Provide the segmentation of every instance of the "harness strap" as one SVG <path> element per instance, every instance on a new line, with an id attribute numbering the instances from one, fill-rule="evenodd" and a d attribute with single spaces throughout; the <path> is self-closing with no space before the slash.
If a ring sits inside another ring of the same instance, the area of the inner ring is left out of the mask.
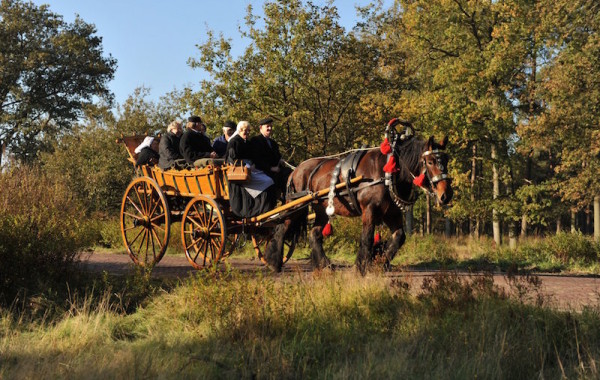
<path id="1" fill-rule="evenodd" d="M 326 159 L 328 160 L 324 160 L 317 164 L 313 170 L 311 172 L 307 180 L 307 189 L 310 191 L 313 176 L 314 176 L 321 167 L 321 166 L 327 162 L 328 162 L 334 159 Z"/>

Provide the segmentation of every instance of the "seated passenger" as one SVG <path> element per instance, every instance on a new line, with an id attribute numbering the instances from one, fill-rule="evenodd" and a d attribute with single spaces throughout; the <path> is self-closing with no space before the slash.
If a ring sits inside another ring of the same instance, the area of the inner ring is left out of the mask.
<path id="1" fill-rule="evenodd" d="M 254 163 L 256 167 L 264 172 L 274 180 L 276 187 L 281 194 L 285 194 L 287 180 L 292 171 L 290 168 L 285 165 L 277 143 L 272 137 L 272 129 L 273 119 L 269 117 L 259 120 L 259 134 L 250 140 L 254 154 Z"/>
<path id="2" fill-rule="evenodd" d="M 180 137 L 183 131 L 181 122 L 176 120 L 171 122 L 167 128 L 167 132 L 161 138 L 159 146 L 159 167 L 164 170 L 170 169 L 175 166 L 175 161 L 183 158 L 179 150 Z"/>
<path id="3" fill-rule="evenodd" d="M 201 117 L 195 116 L 190 116 L 186 125 L 186 130 L 183 134 L 180 141 L 180 150 L 187 164 L 198 166 L 201 166 L 202 162 L 201 159 L 217 158 L 217 155 L 211 145 L 210 139 L 205 134 L 206 128 L 202 123 Z"/>
<path id="4" fill-rule="evenodd" d="M 142 165 L 155 165 L 159 159 L 159 155 L 156 151 L 159 149 L 158 144 L 158 140 L 151 136 L 147 136 L 143 141 L 134 151 L 137 155 L 135 166 L 138 167 Z"/>
<path id="5" fill-rule="evenodd" d="M 236 163 L 245 165 L 251 169 L 251 177 L 248 181 L 239 183 L 228 181 L 230 204 L 233 213 L 240 217 L 252 217 L 266 212 L 273 208 L 275 204 L 274 183 L 272 179 L 263 172 L 255 168 L 251 160 L 253 153 L 250 148 L 248 137 L 251 129 L 250 124 L 246 121 L 240 121 L 237 126 L 237 130 L 228 141 L 225 157 L 226 163 L 232 164 Z"/>
<path id="6" fill-rule="evenodd" d="M 235 131 L 237 125 L 232 121 L 226 121 L 223 130 L 223 135 L 220 136 L 214 139 L 212 146 L 217 154 L 221 158 L 225 156 L 227 144 L 229 140 Z"/>

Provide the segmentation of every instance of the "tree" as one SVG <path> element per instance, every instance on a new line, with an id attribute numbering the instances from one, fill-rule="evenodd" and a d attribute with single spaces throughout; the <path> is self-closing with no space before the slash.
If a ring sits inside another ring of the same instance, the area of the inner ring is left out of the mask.
<path id="1" fill-rule="evenodd" d="M 97 36 L 95 27 L 78 18 L 72 23 L 66 23 L 61 16 L 51 12 L 46 5 L 38 6 L 18 0 L 0 0 L 0 152 L 8 150 L 22 161 L 32 160 L 39 150 L 48 149 L 49 139 L 69 129 L 72 123 L 83 114 L 83 110 L 99 97 L 110 104 L 112 97 L 106 84 L 112 79 L 116 68 L 116 62 L 111 56 L 103 57 L 102 38 Z"/>
<path id="2" fill-rule="evenodd" d="M 132 166 L 127 160 L 127 155 L 123 146 L 115 142 L 121 135 L 150 134 L 163 131 L 167 121 L 172 119 L 172 115 L 165 115 L 161 110 L 161 106 L 145 100 L 148 90 L 139 87 L 119 108 L 115 117 L 108 106 L 86 108 L 83 121 L 70 132 L 65 134 L 53 147 L 53 153 L 41 153 L 44 170 L 52 176 L 62 178 L 76 195 L 83 201 L 89 211 L 113 213 L 119 208 L 123 193 L 134 173 Z"/>
<path id="3" fill-rule="evenodd" d="M 539 93 L 546 106 L 538 119 L 528 128 L 523 128 L 523 134 L 527 136 L 529 145 L 545 150 L 552 161 L 552 167 L 555 173 L 552 183 L 564 202 L 580 209 L 594 203 L 595 227 L 600 218 L 600 180 L 597 175 L 600 168 L 600 84 L 598 80 L 600 73 L 600 5 L 596 2 L 587 0 L 563 1 L 548 6 L 543 16 L 544 27 L 549 31 L 548 47 L 553 53 L 552 59 L 541 72 L 542 78 Z M 600 224 L 594 230 L 596 239 L 600 239 Z"/>
<path id="4" fill-rule="evenodd" d="M 371 128 L 363 125 L 358 106 L 362 96 L 377 82 L 372 70 L 376 65 L 376 51 L 346 32 L 339 24 L 337 10 L 332 6 L 318 6 L 298 0 L 267 1 L 264 5 L 264 19 L 260 21 L 249 6 L 245 29 L 241 35 L 251 41 L 244 54 L 237 60 L 230 56 L 230 42 L 209 32 L 209 40 L 200 46 L 200 59 L 190 59 L 191 66 L 205 69 L 213 79 L 205 82 L 200 93 L 195 94 L 194 102 L 199 102 L 208 111 L 220 109 L 232 118 L 254 121 L 266 115 L 272 116 L 278 125 L 274 133 L 285 151 L 299 159 L 304 159 L 310 156 L 342 151 L 368 142 L 368 136 L 372 135 Z M 221 118 L 222 114 L 214 116 Z"/>

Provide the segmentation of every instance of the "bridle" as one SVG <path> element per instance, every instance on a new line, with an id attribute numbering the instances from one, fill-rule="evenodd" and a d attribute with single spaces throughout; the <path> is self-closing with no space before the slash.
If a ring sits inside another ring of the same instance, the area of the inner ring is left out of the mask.
<path id="1" fill-rule="evenodd" d="M 435 192 L 436 183 L 446 180 L 450 182 L 452 178 L 448 175 L 447 168 L 443 163 L 449 161 L 449 156 L 445 151 L 438 149 L 431 149 L 423 152 L 420 157 L 421 167 L 420 174 L 425 176 L 429 183 L 429 187 L 421 186 L 419 187 L 430 196 L 439 201 Z M 394 123 L 390 122 L 387 126 L 385 136 L 390 141 L 391 151 L 387 156 L 394 155 L 396 160 L 401 164 L 414 181 L 416 177 L 408 167 L 404 161 L 400 160 L 400 151 L 413 136 L 412 124 L 399 122 Z M 415 203 L 418 195 L 414 191 L 414 185 L 409 199 L 404 199 L 400 197 L 396 190 L 396 185 L 399 179 L 399 175 L 385 172 L 385 184 L 388 188 L 391 197 L 394 202 L 400 209 L 404 211 Z M 431 174 L 426 161 L 428 157 L 434 157 L 437 168 L 442 172 L 436 175 Z M 395 127 L 398 123 L 405 126 L 408 130 L 403 134 L 399 134 Z"/>
<path id="2" fill-rule="evenodd" d="M 447 167 L 443 166 L 443 161 L 448 162 L 449 156 L 446 152 L 438 149 L 431 149 L 433 150 L 428 150 L 422 153 L 421 158 L 423 170 L 426 174 L 428 180 L 432 191 L 437 183 L 446 180 L 450 181 L 452 178 L 448 175 L 447 171 Z M 437 168 L 442 172 L 438 175 L 432 176 L 430 172 L 427 168 L 427 162 L 426 158 L 432 155 L 435 159 Z"/>

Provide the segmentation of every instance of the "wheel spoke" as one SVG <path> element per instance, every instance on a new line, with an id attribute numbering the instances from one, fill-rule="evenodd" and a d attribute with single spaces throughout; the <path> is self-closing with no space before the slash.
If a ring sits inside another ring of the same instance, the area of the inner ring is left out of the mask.
<path id="1" fill-rule="evenodd" d="M 152 225 L 151 223 L 152 227 L 157 228 L 155 229 L 160 229 L 164 233 L 166 230 L 159 225 L 152 223 Z"/>
<path id="2" fill-rule="evenodd" d="M 137 206 L 129 196 L 127 196 L 127 198 L 129 201 L 139 213 L 139 214 L 143 216 L 145 215 L 143 211 Z M 138 198 L 139 200 L 139 196 L 138 194 Z"/>
<path id="3" fill-rule="evenodd" d="M 143 232 L 144 232 L 143 236 L 141 240 L 137 250 L 138 254 L 138 257 L 141 253 L 141 251 L 144 243 L 146 239 L 146 234 L 147 230 L 144 228 Z"/>
<path id="4" fill-rule="evenodd" d="M 192 241 L 190 245 L 185 247 L 186 250 L 190 250 L 188 249 L 192 247 L 194 246 L 194 248 L 197 244 L 199 242 L 203 240 L 205 240 L 201 237 L 195 240 L 193 238 L 191 239 Z"/>
<path id="5" fill-rule="evenodd" d="M 134 187 L 137 198 L 138 198 L 139 204 L 143 211 L 139 211 L 143 214 L 141 215 L 146 215 L 145 213 L 146 211 L 144 207 L 144 204 L 140 196 L 141 189 L 139 188 L 144 185 L 142 184 L 139 185 Z"/>
<path id="6" fill-rule="evenodd" d="M 143 198 L 144 198 L 145 212 L 147 212 L 146 216 L 147 215 L 151 215 L 149 213 L 148 194 L 148 184 L 145 182 L 143 182 L 144 195 Z"/>
<path id="7" fill-rule="evenodd" d="M 188 217 L 189 221 L 196 225 L 198 228 L 202 228 L 206 226 L 201 224 L 200 223 L 200 222 L 194 219 L 194 216 L 190 215 L 188 215 Z"/>
<path id="8" fill-rule="evenodd" d="M 202 227 L 205 225 L 203 212 L 202 214 L 198 208 L 198 206 L 195 202 L 193 205 L 193 206 L 195 213 L 195 215 L 199 223 L 202 223 L 198 226 Z"/>
<path id="9" fill-rule="evenodd" d="M 161 214 L 155 217 L 150 219 L 151 222 L 155 222 L 157 219 L 165 217 L 167 215 L 164 213 Z"/>
<path id="10" fill-rule="evenodd" d="M 145 255 L 146 263 L 148 260 L 148 254 L 151 236 L 150 230 L 148 229 L 146 233 L 147 235 L 146 242 L 146 246 Z"/>
<path id="11" fill-rule="evenodd" d="M 163 245 L 160 238 L 159 239 L 158 235 L 154 229 L 154 228 L 150 231 L 152 231 L 152 233 L 156 239 L 158 243 L 161 250 L 163 249 Z"/>
<path id="12" fill-rule="evenodd" d="M 155 236 L 154 230 L 151 227 L 149 230 L 150 240 L 151 242 L 154 259 L 155 261 L 156 259 L 156 247 L 154 242 Z"/>
<path id="13" fill-rule="evenodd" d="M 153 207 L 149 214 L 149 216 L 152 216 L 160 204 L 162 203 L 160 197 L 157 197 L 157 198 Z M 159 216 L 165 215 L 164 214 L 164 213 L 160 215 Z M 151 199 L 154 201 L 154 198 Z"/>
<path id="14" fill-rule="evenodd" d="M 129 244 L 130 247 L 139 237 L 142 233 L 143 231 L 144 233 L 145 228 L 142 227 L 140 230 L 140 231 L 136 236 Z"/>

